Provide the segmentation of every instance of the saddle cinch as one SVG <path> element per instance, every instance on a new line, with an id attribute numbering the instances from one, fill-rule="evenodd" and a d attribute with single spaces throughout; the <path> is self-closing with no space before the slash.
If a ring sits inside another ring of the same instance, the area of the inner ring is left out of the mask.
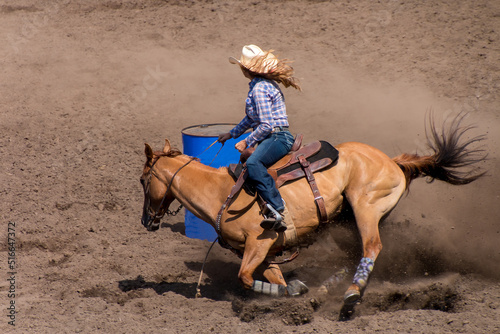
<path id="1" fill-rule="evenodd" d="M 298 134 L 290 153 L 284 157 L 268 169 L 269 174 L 274 178 L 277 188 L 281 187 L 284 183 L 306 177 L 312 191 L 319 213 L 320 222 L 327 222 L 327 214 L 324 200 L 319 191 L 313 173 L 333 165 L 338 161 L 338 151 L 330 143 L 323 141 L 315 141 L 302 147 L 303 134 Z M 241 164 L 229 164 L 229 172 L 236 181 L 236 182 L 226 202 L 226 207 L 229 206 L 234 195 L 244 186 L 247 173 L 244 163 L 249 156 L 253 153 L 254 149 L 247 149 L 241 154 Z M 248 187 L 245 187 L 247 191 L 252 192 Z"/>

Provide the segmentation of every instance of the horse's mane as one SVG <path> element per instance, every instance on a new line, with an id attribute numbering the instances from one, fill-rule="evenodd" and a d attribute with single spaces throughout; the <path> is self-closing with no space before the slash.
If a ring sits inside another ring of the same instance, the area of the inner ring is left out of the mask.
<path id="1" fill-rule="evenodd" d="M 158 157 L 173 157 L 178 156 L 183 154 L 181 151 L 175 148 L 172 148 L 172 149 L 168 151 L 170 152 L 158 151 L 153 152 L 154 155 Z"/>

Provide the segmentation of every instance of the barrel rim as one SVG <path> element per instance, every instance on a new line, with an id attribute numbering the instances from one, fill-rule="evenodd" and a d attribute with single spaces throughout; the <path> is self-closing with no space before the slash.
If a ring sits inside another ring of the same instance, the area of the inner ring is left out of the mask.
<path id="1" fill-rule="evenodd" d="M 182 129 L 181 132 L 182 135 L 190 136 L 195 137 L 216 137 L 214 136 L 205 135 L 189 134 L 185 133 L 186 130 L 198 127 L 205 126 L 210 127 L 208 126 L 223 125 L 232 125 L 233 127 L 237 125 L 237 123 L 204 123 L 206 124 L 201 124 L 189 126 Z"/>

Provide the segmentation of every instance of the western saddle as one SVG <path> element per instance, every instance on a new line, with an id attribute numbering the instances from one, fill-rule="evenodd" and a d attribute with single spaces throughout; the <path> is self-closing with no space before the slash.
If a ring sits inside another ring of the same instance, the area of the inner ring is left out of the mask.
<path id="1" fill-rule="evenodd" d="M 315 141 L 302 147 L 303 134 L 298 134 L 296 138 L 291 150 L 292 151 L 268 169 L 269 174 L 274 178 L 277 188 L 281 187 L 284 183 L 305 177 L 310 185 L 318 211 L 320 222 L 324 223 L 328 221 L 327 213 L 324 200 L 320 193 L 313 173 L 334 165 L 338 159 L 338 152 L 330 143 L 323 141 Z M 241 164 L 230 164 L 228 169 L 230 174 L 235 178 L 236 182 L 226 200 L 220 210 L 217 219 L 217 231 L 220 235 L 220 220 L 224 211 L 230 206 L 233 198 L 243 187 L 248 174 L 245 163 L 248 158 L 253 152 L 255 148 L 250 148 L 243 151 L 240 160 Z"/>

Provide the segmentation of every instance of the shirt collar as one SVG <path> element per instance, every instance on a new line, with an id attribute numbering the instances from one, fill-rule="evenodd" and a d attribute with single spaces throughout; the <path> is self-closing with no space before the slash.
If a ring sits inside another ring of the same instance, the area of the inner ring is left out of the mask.
<path id="1" fill-rule="evenodd" d="M 257 83 L 266 79 L 262 78 L 263 77 L 256 77 L 258 76 L 254 77 L 251 81 L 250 80 L 249 87 L 251 91 Z"/>

